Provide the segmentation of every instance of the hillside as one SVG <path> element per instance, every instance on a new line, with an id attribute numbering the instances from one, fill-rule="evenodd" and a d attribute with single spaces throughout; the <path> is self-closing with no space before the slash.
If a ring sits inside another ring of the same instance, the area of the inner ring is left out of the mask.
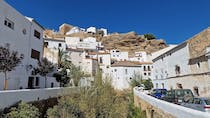
<path id="1" fill-rule="evenodd" d="M 91 37 L 91 36 L 96 38 L 97 40 L 102 42 L 102 43 L 105 47 L 105 49 L 116 49 L 129 52 L 129 55 L 133 55 L 135 53 L 133 52 L 142 51 L 146 51 L 147 53 L 151 53 L 167 47 L 167 45 L 164 40 L 155 40 L 157 39 L 148 40 L 143 36 L 145 35 L 138 35 L 138 34 L 134 32 L 122 33 L 113 33 L 107 36 L 103 36 L 96 34 L 91 34 L 84 32 L 75 33 L 70 35 L 64 35 L 63 32 L 67 32 L 73 27 L 68 27 L 72 25 L 63 25 L 63 27 L 60 27 L 60 31 L 56 32 L 55 32 L 52 30 L 47 30 L 43 33 L 46 37 L 57 38 L 63 38 L 67 36 L 70 37 L 79 37 L 83 39 L 84 38 Z M 67 30 L 67 31 L 62 30 L 64 29 Z"/>

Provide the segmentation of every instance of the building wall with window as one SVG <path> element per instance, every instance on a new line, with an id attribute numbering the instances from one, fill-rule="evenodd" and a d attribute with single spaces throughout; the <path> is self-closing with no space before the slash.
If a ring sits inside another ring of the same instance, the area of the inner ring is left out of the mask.
<path id="1" fill-rule="evenodd" d="M 142 69 L 140 66 L 135 67 L 134 65 L 134 67 L 130 66 L 131 67 L 116 66 L 112 66 L 111 68 L 111 72 L 112 84 L 115 89 L 123 90 L 124 89 L 130 89 L 130 83 L 132 79 L 134 79 L 135 74 L 140 76 L 141 75 L 143 74 Z"/>
<path id="2" fill-rule="evenodd" d="M 184 43 L 164 53 L 157 57 L 158 58 L 153 59 L 153 63 L 152 78 L 154 86 L 155 87 L 159 88 L 162 87 L 162 83 L 163 83 L 165 88 L 169 89 L 171 87 L 167 84 L 166 84 L 164 80 L 171 78 L 175 78 L 179 76 L 182 76 L 187 75 L 191 73 L 190 66 L 188 65 L 189 59 L 189 51 L 187 43 Z"/>
<path id="3" fill-rule="evenodd" d="M 119 61 L 124 61 L 128 60 L 128 52 L 122 52 L 118 50 L 110 50 L 111 58 L 112 59 Z"/>
<path id="4" fill-rule="evenodd" d="M 59 54 L 58 54 L 59 52 L 59 48 L 62 52 L 63 54 L 66 50 L 66 44 L 64 40 L 65 39 L 46 39 L 45 37 L 44 42 L 44 52 L 43 57 L 47 58 L 49 61 L 55 64 L 59 63 L 58 62 Z"/>
<path id="5" fill-rule="evenodd" d="M 37 66 L 37 57 L 38 59 L 42 58 L 43 53 L 43 40 L 42 36 L 43 32 L 43 29 L 35 20 L 31 19 L 25 17 L 5 2 L 5 1 L 1 0 L 0 3 L 0 15 L 1 13 L 0 20 L 0 42 L 1 46 L 2 46 L 7 43 L 11 44 L 10 45 L 10 49 L 13 50 L 18 51 L 19 54 L 23 54 L 24 58 L 19 66 L 15 68 L 15 71 L 12 71 L 8 73 L 8 89 L 28 88 L 28 79 L 31 74 L 32 68 Z M 0 84 L 0 90 L 2 90 L 3 89 L 4 77 L 3 73 L 0 73 L 0 78 L 2 78 Z M 37 52 L 36 54 L 32 56 L 32 50 L 33 48 L 33 52 Z M 36 29 L 36 35 L 34 35 L 35 31 Z M 31 58 L 34 57 L 36 58 Z"/>
<path id="6" fill-rule="evenodd" d="M 142 51 L 138 52 L 135 52 L 135 55 L 129 58 L 130 61 L 137 61 L 142 62 L 146 62 L 150 61 L 148 57 L 146 52 Z"/>
<path id="7" fill-rule="evenodd" d="M 190 89 L 193 91 L 195 95 L 205 96 L 210 97 L 210 85 L 209 56 L 208 46 L 210 42 L 210 28 L 208 28 L 203 31 L 199 33 L 183 43 L 162 54 L 154 59 L 153 60 L 153 67 L 152 77 L 153 83 L 155 88 L 163 88 L 163 87 L 167 89 L 182 88 Z"/>
<path id="8" fill-rule="evenodd" d="M 112 85 L 116 88 L 115 89 L 123 90 L 124 89 L 130 89 L 130 82 L 134 79 L 147 79 L 151 78 L 151 75 L 152 63 L 148 62 L 146 63 L 142 63 L 130 61 L 120 61 L 111 65 L 110 72 L 111 77 L 112 81 Z"/>
<path id="9" fill-rule="evenodd" d="M 64 51 L 66 50 L 66 44 L 64 39 L 49 39 L 45 38 L 44 41 L 44 47 L 51 49 L 58 49 L 56 50 L 60 49 Z"/>
<path id="10" fill-rule="evenodd" d="M 111 57 L 110 53 L 98 53 L 97 57 L 98 59 L 99 68 L 101 69 L 102 73 L 102 77 L 105 78 L 110 77 L 110 71 L 111 61 Z"/>
<path id="11" fill-rule="evenodd" d="M 67 50 L 66 56 L 67 60 L 74 64 L 75 66 L 79 66 L 82 67 L 83 63 L 83 61 L 86 57 L 86 52 L 84 50 L 80 49 L 67 49 L 66 52 Z"/>

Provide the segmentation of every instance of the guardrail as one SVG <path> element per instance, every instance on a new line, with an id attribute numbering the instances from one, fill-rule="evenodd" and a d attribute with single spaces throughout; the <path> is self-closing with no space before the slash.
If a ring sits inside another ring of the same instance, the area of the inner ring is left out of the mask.
<path id="1" fill-rule="evenodd" d="M 207 113 L 200 111 L 188 108 L 178 105 L 171 103 L 161 100 L 155 98 L 137 90 L 133 89 L 134 91 L 134 95 L 137 96 L 146 102 L 155 107 L 175 117 L 180 118 L 210 118 L 210 114 L 208 113 Z"/>
<path id="2" fill-rule="evenodd" d="M 18 102 L 19 101 L 30 102 L 35 101 L 42 100 L 55 97 L 58 97 L 62 95 L 67 95 L 71 94 L 76 93 L 77 89 L 75 88 L 63 88 L 57 87 L 59 88 L 54 88 L 36 89 L 28 89 L 14 90 L 0 91 L 0 109 L 3 109 L 12 105 Z"/>

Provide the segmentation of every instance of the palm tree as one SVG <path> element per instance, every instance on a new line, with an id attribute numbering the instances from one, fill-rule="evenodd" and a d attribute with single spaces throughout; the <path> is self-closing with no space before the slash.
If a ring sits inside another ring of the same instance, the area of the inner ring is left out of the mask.
<path id="1" fill-rule="evenodd" d="M 61 67 L 64 60 L 64 55 L 65 53 L 62 49 L 58 48 L 58 61 L 57 59 L 58 63 L 58 68 L 60 68 Z"/>

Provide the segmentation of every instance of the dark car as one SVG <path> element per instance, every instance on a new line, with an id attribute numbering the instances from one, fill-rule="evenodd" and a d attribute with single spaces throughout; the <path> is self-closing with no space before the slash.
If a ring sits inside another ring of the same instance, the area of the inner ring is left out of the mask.
<path id="1" fill-rule="evenodd" d="M 153 89 L 151 93 L 151 97 L 152 96 L 156 98 L 161 99 L 166 95 L 167 91 L 166 89 Z"/>
<path id="2" fill-rule="evenodd" d="M 189 100 L 190 101 L 185 102 L 184 101 L 181 105 L 185 107 L 191 108 L 197 110 L 210 113 L 210 98 L 198 97 L 194 98 Z"/>
<path id="3" fill-rule="evenodd" d="M 173 103 L 177 104 L 181 104 L 182 102 L 187 101 L 190 99 L 194 98 L 194 96 L 191 90 L 189 89 L 175 89 L 167 91 L 166 95 L 163 97 L 163 100 Z"/>

